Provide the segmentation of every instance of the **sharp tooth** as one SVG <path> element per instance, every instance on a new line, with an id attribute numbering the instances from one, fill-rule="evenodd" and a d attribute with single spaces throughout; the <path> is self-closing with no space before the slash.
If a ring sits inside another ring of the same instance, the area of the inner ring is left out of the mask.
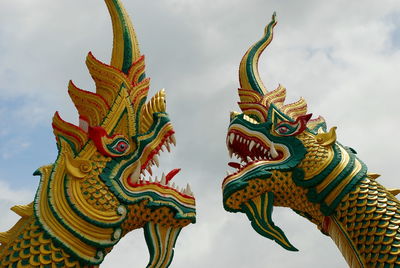
<path id="1" fill-rule="evenodd" d="M 229 142 L 232 144 L 234 140 L 235 136 L 232 132 L 229 137 Z"/>
<path id="2" fill-rule="evenodd" d="M 174 181 L 171 187 L 174 188 L 175 188 L 175 183 Z"/>
<path id="3" fill-rule="evenodd" d="M 138 183 L 139 179 L 138 177 L 133 177 L 131 174 L 130 181 L 133 185 L 134 184 Z"/>
<path id="4" fill-rule="evenodd" d="M 236 135 L 235 138 L 236 136 L 236 140 L 240 140 L 240 136 Z"/>
<path id="5" fill-rule="evenodd" d="M 267 154 L 269 151 L 266 149 L 264 149 L 264 153 Z"/>
<path id="6" fill-rule="evenodd" d="M 252 160 L 249 155 L 248 157 L 247 155 L 247 162 L 251 162 Z"/>
<path id="7" fill-rule="evenodd" d="M 189 183 L 188 183 L 184 191 L 186 194 L 190 194 L 191 193 L 191 189 Z"/>
<path id="8" fill-rule="evenodd" d="M 260 147 L 260 144 L 258 142 L 256 145 L 256 148 Z"/>
<path id="9" fill-rule="evenodd" d="M 240 136 L 239 142 L 243 143 L 241 142 L 243 142 L 243 138 L 241 137 Z"/>
<path id="10" fill-rule="evenodd" d="M 271 151 L 270 149 L 272 158 L 274 158 L 278 157 L 279 154 L 278 153 L 275 148 L 275 147 L 274 143 L 271 143 Z"/>
<path id="11" fill-rule="evenodd" d="M 246 144 L 249 145 L 250 141 L 248 140 L 246 140 Z"/>
<path id="12" fill-rule="evenodd" d="M 149 183 L 153 183 L 152 177 L 149 177 Z M 155 182 L 157 179 L 157 177 L 155 177 Z"/>
<path id="13" fill-rule="evenodd" d="M 137 164 L 137 165 L 134 171 L 131 175 L 130 177 L 130 181 L 133 183 L 137 183 L 139 181 L 141 172 L 141 164 L 139 160 Z"/>
<path id="14" fill-rule="evenodd" d="M 166 178 L 164 173 L 162 173 L 162 177 L 160 182 L 162 185 L 166 185 Z"/>
<path id="15" fill-rule="evenodd" d="M 165 145 L 167 149 L 168 152 L 170 152 L 170 147 L 168 143 L 165 143 Z"/>
<path id="16" fill-rule="evenodd" d="M 160 151 L 164 152 L 164 149 L 162 145 L 160 148 Z"/>
<path id="17" fill-rule="evenodd" d="M 174 145 L 175 147 L 176 145 L 176 139 L 174 135 L 174 134 L 170 136 L 170 139 Z"/>
<path id="18" fill-rule="evenodd" d="M 154 155 L 153 160 L 156 166 L 159 167 L 159 159 L 157 155 Z"/>
<path id="19" fill-rule="evenodd" d="M 152 170 L 150 166 L 147 166 L 146 170 L 147 170 L 150 175 L 151 177 L 152 175 Z"/>
<path id="20" fill-rule="evenodd" d="M 249 151 L 251 151 L 255 144 L 256 143 L 252 140 L 249 145 Z"/>

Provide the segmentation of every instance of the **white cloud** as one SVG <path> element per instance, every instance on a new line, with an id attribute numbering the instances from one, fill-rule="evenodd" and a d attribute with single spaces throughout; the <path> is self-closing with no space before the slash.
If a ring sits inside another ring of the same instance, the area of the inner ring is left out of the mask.
<path id="1" fill-rule="evenodd" d="M 2 215 L 2 219 L 0 222 L 0 232 L 6 231 L 14 225 L 20 218 L 17 214 L 9 210 L 12 206 L 17 205 L 24 205 L 29 203 L 33 201 L 34 193 L 28 190 L 22 189 L 15 189 L 11 188 L 9 182 L 4 181 L 4 179 L 0 179 L 0 215 Z"/>

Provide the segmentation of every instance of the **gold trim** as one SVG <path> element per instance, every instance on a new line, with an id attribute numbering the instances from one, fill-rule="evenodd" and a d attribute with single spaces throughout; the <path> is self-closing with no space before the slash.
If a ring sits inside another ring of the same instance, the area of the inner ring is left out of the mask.
<path id="1" fill-rule="evenodd" d="M 324 146 L 329 146 L 335 143 L 337 138 L 336 133 L 337 126 L 333 127 L 332 127 L 328 133 L 320 133 L 316 135 L 316 139 L 318 143 Z"/>
<path id="2" fill-rule="evenodd" d="M 341 173 L 348 163 L 350 159 L 349 155 L 348 154 L 342 146 L 339 146 L 341 153 L 342 157 L 340 162 L 334 169 L 320 184 L 316 186 L 316 189 L 318 193 L 322 192 L 332 181 L 333 180 Z"/>
<path id="3" fill-rule="evenodd" d="M 343 190 L 358 172 L 361 170 L 362 166 L 360 162 L 356 159 L 355 161 L 355 165 L 351 173 L 344 179 L 341 182 L 338 186 L 336 186 L 334 190 L 327 196 L 325 200 L 328 206 L 329 205 L 337 198 L 337 196 L 343 192 Z"/>

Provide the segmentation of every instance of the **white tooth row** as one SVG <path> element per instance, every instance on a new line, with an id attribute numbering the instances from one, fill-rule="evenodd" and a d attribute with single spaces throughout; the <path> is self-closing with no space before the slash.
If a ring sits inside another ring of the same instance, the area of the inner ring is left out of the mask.
<path id="1" fill-rule="evenodd" d="M 147 164 L 146 168 L 141 171 L 141 174 L 145 175 L 145 170 L 150 174 L 148 175 L 152 176 L 152 171 L 151 166 L 155 165 L 155 166 L 159 167 L 159 157 L 160 151 L 163 152 L 166 150 L 169 152 L 171 151 L 170 144 L 174 144 L 172 145 L 176 146 L 176 139 L 173 133 L 172 135 L 167 138 L 160 148 L 160 149 Z"/>
<path id="2" fill-rule="evenodd" d="M 140 184 L 153 183 L 157 183 L 174 189 L 177 191 L 187 195 L 192 196 L 194 195 L 189 184 L 189 183 L 184 187 L 181 188 L 173 182 L 172 185 L 168 182 L 168 185 L 166 182 L 166 177 L 164 173 L 163 172 L 161 178 L 159 181 L 156 175 L 153 182 L 153 177 L 149 176 L 147 180 L 145 176 L 141 176 L 140 171 L 140 162 L 137 167 L 133 173 L 131 175 L 129 179 L 132 184 Z"/>
<path id="3" fill-rule="evenodd" d="M 156 176 L 153 182 L 152 176 L 152 172 L 151 165 L 155 165 L 159 168 L 159 157 L 160 151 L 164 152 L 165 148 L 170 153 L 170 144 L 176 145 L 176 139 L 173 133 L 163 144 L 160 149 L 153 157 L 148 163 L 145 169 L 141 170 L 141 164 L 139 161 L 136 168 L 129 178 L 131 183 L 136 184 L 145 184 L 146 182 L 151 183 L 156 183 L 167 186 L 176 190 L 177 191 L 190 196 L 193 196 L 193 192 L 192 192 L 189 184 L 185 187 L 180 188 L 174 183 L 171 185 L 166 183 L 166 178 L 163 172 L 160 181 Z M 149 179 L 146 181 L 145 174 L 145 170 L 150 174 Z"/>
<path id="4" fill-rule="evenodd" d="M 249 147 L 249 151 L 251 151 L 255 145 L 255 148 L 259 148 L 261 145 L 252 140 L 251 141 L 233 133 L 231 133 L 227 139 L 227 145 L 230 158 L 232 158 L 233 152 L 233 151 L 230 145 L 236 140 L 238 142 L 243 143 Z M 279 155 L 276 149 L 274 144 L 271 140 L 270 146 L 270 150 L 269 150 L 265 148 L 260 150 L 263 150 L 265 155 L 270 159 L 275 159 Z"/>

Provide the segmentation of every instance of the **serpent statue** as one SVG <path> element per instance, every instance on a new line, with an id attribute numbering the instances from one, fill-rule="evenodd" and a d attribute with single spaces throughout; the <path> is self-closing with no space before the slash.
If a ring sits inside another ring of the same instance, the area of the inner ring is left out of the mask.
<path id="1" fill-rule="evenodd" d="M 275 13 L 270 23 L 266 26 L 262 38 L 247 50 L 240 63 L 239 72 L 240 87 L 238 91 L 240 99 L 239 106 L 243 113 L 232 112 L 226 140 L 229 154 L 238 158 L 238 162 L 229 162 L 235 171 L 225 177 L 222 184 L 224 209 L 230 212 L 242 212 L 246 214 L 256 232 L 275 241 L 285 249 L 293 251 L 298 251 L 289 241 L 282 230 L 274 224 L 271 217 L 273 206 L 288 207 L 318 226 L 323 234 L 330 236 L 339 248 L 350 267 L 400 267 L 400 202 L 394 197 L 400 191 L 387 189 L 376 181 L 378 174 L 368 172 L 367 167 L 357 156 L 355 150 L 338 142 L 336 138 L 336 126 L 327 131 L 325 120 L 321 117 L 311 119 L 312 114 L 307 114 L 307 104 L 303 98 L 294 103 L 285 104 L 286 89 L 281 86 L 272 91 L 267 91 L 259 76 L 258 61 L 260 55 L 272 40 L 273 29 L 277 22 Z"/>
<path id="2" fill-rule="evenodd" d="M 175 143 L 174 130 L 166 112 L 165 95 L 164 89 L 158 92 L 146 103 L 150 80 L 145 75 L 144 56 L 140 54 L 138 44 L 131 21 L 119 0 L 105 0 L 112 19 L 113 35 L 112 57 L 110 65 L 102 63 L 89 53 L 86 60 L 87 67 L 96 85 L 96 93 L 81 90 L 71 81 L 68 86 L 68 92 L 79 113 L 79 127 L 62 120 L 58 113 L 54 115 L 52 124 L 59 154 L 53 164 L 41 167 L 33 174 L 40 176 L 40 182 L 33 202 L 27 205 L 14 206 L 10 208 L 22 218 L 8 231 L 0 233 L 0 267 L 98 267 L 106 255 L 123 236 L 134 229 L 143 228 L 150 255 L 149 267 L 168 267 L 172 261 L 175 242 L 182 228 L 195 221 L 195 200 L 189 184 L 181 189 L 170 182 L 180 169 L 175 169 L 157 178 L 152 175 L 152 166 L 159 166 L 159 153 L 170 150 L 170 146 Z"/>

